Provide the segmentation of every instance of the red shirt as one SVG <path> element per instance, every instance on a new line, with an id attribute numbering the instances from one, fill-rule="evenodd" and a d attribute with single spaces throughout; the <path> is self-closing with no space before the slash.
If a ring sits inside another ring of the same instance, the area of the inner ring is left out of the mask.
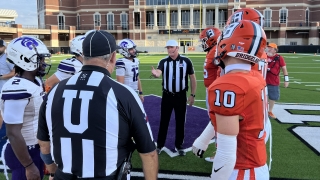
<path id="1" fill-rule="evenodd" d="M 267 59 L 268 65 L 268 69 L 266 79 L 266 83 L 270 85 L 279 86 L 280 84 L 280 78 L 279 76 L 281 67 L 286 66 L 285 62 L 282 56 L 281 56 L 277 54 L 275 56 L 271 57 L 268 56 Z"/>

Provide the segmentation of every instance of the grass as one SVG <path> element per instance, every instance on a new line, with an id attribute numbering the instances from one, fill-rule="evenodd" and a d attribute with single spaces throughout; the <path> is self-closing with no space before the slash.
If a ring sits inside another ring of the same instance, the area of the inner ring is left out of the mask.
<path id="1" fill-rule="evenodd" d="M 273 135 L 272 168 L 270 174 L 271 178 L 302 179 L 320 179 L 320 157 L 310 149 L 301 141 L 292 134 L 288 129 L 294 125 L 290 124 L 282 124 L 275 120 L 271 120 L 273 131 Z M 320 61 L 314 60 L 320 60 L 320 56 L 291 54 L 283 54 L 286 62 L 290 78 L 290 84 L 288 88 L 283 88 L 283 82 L 281 85 L 281 96 L 279 102 L 292 103 L 309 103 L 320 104 Z M 159 158 L 160 170 L 166 170 L 193 173 L 202 173 L 211 174 L 212 164 L 206 162 L 202 159 L 197 158 L 189 151 L 185 157 L 177 157 L 171 158 L 165 153 L 160 153 Z M 161 55 L 140 55 L 140 69 L 139 76 L 142 81 L 143 91 L 145 95 L 150 94 L 161 95 L 161 79 L 149 79 L 151 72 L 151 66 L 156 67 L 159 60 L 165 56 L 164 54 Z M 198 84 L 196 100 L 205 100 L 205 89 L 203 85 L 203 70 L 204 54 L 190 54 L 188 56 L 193 62 Z M 289 111 L 294 114 L 301 114 L 320 115 L 320 111 L 292 110 Z M 52 74 L 57 67 L 59 61 L 68 56 L 54 56 L 52 59 L 53 64 L 51 72 Z M 133 156 L 133 168 L 141 168 L 141 161 L 136 151 Z M 215 146 L 210 145 L 204 156 L 211 156 Z M 205 108 L 205 102 L 201 101 L 196 101 L 194 105 Z M 311 126 L 320 126 L 319 122 L 307 122 Z M 115 79 L 115 71 L 111 76 Z M 282 82 L 284 77 L 280 73 Z M 1 173 L 0 180 L 4 179 Z"/>

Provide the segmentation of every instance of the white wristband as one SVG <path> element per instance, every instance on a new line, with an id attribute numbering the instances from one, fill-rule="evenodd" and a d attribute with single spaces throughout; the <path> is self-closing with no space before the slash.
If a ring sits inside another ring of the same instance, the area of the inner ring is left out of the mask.
<path id="1" fill-rule="evenodd" d="M 289 82 L 289 76 L 287 75 L 284 76 L 284 81 L 287 82 Z"/>

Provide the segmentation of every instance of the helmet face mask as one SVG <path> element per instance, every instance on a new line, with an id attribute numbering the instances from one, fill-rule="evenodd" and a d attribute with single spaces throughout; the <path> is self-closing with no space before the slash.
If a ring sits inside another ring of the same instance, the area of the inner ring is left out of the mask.
<path id="1" fill-rule="evenodd" d="M 136 48 L 136 46 L 132 40 L 128 39 L 124 39 L 119 42 L 119 45 L 121 49 L 119 49 L 119 53 L 125 57 L 128 58 L 136 58 L 138 55 Z M 131 51 L 133 50 L 133 52 L 129 52 Z"/>

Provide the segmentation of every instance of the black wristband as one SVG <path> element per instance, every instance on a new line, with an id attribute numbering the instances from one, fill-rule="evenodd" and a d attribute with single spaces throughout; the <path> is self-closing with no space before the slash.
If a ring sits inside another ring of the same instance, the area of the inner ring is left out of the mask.
<path id="1" fill-rule="evenodd" d="M 33 161 L 28 165 L 24 167 L 26 168 L 32 165 L 34 162 Z"/>
<path id="2" fill-rule="evenodd" d="M 50 173 L 50 175 L 49 173 L 50 177 L 54 177 L 54 173 Z"/>
<path id="3" fill-rule="evenodd" d="M 143 92 L 141 91 L 140 90 L 139 95 L 143 95 Z"/>
<path id="4" fill-rule="evenodd" d="M 190 94 L 190 96 L 195 97 L 195 95 L 194 94 Z"/>

